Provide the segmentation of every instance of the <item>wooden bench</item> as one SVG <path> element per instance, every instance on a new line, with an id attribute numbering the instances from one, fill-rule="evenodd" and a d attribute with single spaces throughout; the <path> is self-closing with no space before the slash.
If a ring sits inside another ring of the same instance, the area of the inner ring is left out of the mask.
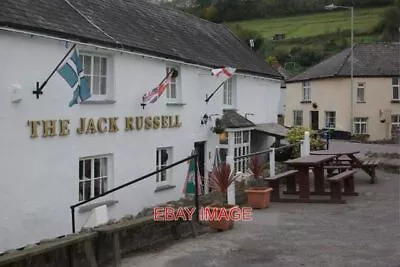
<path id="1" fill-rule="evenodd" d="M 280 180 L 284 178 L 288 179 L 287 181 L 288 191 L 296 191 L 296 186 L 295 175 L 299 172 L 296 170 L 291 170 L 284 172 L 271 177 L 264 178 L 264 180 L 268 182 L 268 186 L 272 188 L 273 188 L 273 190 L 271 194 L 271 201 L 273 201 L 277 202 L 281 200 L 280 193 Z"/>
<path id="2" fill-rule="evenodd" d="M 345 184 L 344 188 L 346 195 L 351 194 L 349 193 L 354 193 L 354 175 L 356 172 L 356 170 L 348 170 L 346 171 L 338 174 L 334 176 L 327 179 L 327 180 L 330 184 L 330 194 L 332 203 L 346 203 L 346 201 L 342 199 L 342 185 L 343 181 Z"/>
<path id="3" fill-rule="evenodd" d="M 366 158 L 362 163 L 362 168 L 368 172 L 366 173 L 369 173 L 371 177 L 371 181 L 370 182 L 371 184 L 375 183 L 376 177 L 376 175 L 375 170 L 379 163 L 379 160 L 377 159 L 370 159 Z"/>
<path id="4" fill-rule="evenodd" d="M 341 173 L 345 171 L 353 169 L 351 165 L 344 164 L 342 165 L 330 165 L 324 166 L 324 169 L 327 170 L 328 176 L 328 177 L 332 177 L 334 172 L 334 171 L 338 171 L 338 173 Z"/>

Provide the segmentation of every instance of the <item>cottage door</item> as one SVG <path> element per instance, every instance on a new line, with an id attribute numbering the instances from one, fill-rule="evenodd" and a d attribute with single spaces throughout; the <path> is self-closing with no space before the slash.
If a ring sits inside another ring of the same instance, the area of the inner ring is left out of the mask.
<path id="1" fill-rule="evenodd" d="M 319 112 L 317 111 L 311 111 L 310 114 L 310 118 L 311 118 L 310 122 L 311 126 L 310 124 L 312 130 L 319 130 Z"/>

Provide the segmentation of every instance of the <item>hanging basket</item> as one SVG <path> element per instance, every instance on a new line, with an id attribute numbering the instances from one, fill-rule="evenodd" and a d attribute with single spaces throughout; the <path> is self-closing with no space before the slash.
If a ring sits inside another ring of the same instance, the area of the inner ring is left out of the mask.
<path id="1" fill-rule="evenodd" d="M 215 125 L 212 130 L 213 132 L 217 134 L 221 134 L 225 132 L 225 127 L 223 127 L 221 119 L 218 118 L 217 120 L 216 118 Z"/>

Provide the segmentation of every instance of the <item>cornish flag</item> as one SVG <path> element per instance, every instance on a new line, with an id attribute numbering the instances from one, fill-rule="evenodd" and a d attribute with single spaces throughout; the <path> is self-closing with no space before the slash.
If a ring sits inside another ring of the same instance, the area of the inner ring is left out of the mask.
<path id="1" fill-rule="evenodd" d="M 155 88 L 143 95 L 142 101 L 142 105 L 144 105 L 148 103 L 155 103 L 163 93 L 169 84 L 170 84 L 173 71 L 170 71 L 165 79 Z"/>
<path id="2" fill-rule="evenodd" d="M 64 79 L 74 91 L 72 100 L 69 103 L 69 107 L 82 102 L 90 98 L 91 96 L 90 90 L 87 79 L 84 75 L 82 65 L 79 56 L 78 52 L 75 48 L 62 66 L 58 70 L 58 72 Z"/>
<path id="3" fill-rule="evenodd" d="M 223 77 L 226 79 L 227 79 L 231 78 L 234 73 L 236 72 L 236 68 L 227 67 L 223 67 L 225 68 L 212 69 L 212 75 L 218 77 L 216 78 Z"/>

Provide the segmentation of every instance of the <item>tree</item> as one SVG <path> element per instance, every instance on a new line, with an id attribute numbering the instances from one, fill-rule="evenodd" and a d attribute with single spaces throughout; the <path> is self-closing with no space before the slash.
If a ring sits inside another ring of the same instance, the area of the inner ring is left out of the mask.
<path id="1" fill-rule="evenodd" d="M 399 41 L 400 39 L 400 32 L 399 34 L 400 28 L 400 0 L 397 0 L 394 5 L 388 8 L 385 12 L 381 21 L 378 26 L 378 29 L 381 29 L 382 33 L 381 37 L 382 41 Z"/>

